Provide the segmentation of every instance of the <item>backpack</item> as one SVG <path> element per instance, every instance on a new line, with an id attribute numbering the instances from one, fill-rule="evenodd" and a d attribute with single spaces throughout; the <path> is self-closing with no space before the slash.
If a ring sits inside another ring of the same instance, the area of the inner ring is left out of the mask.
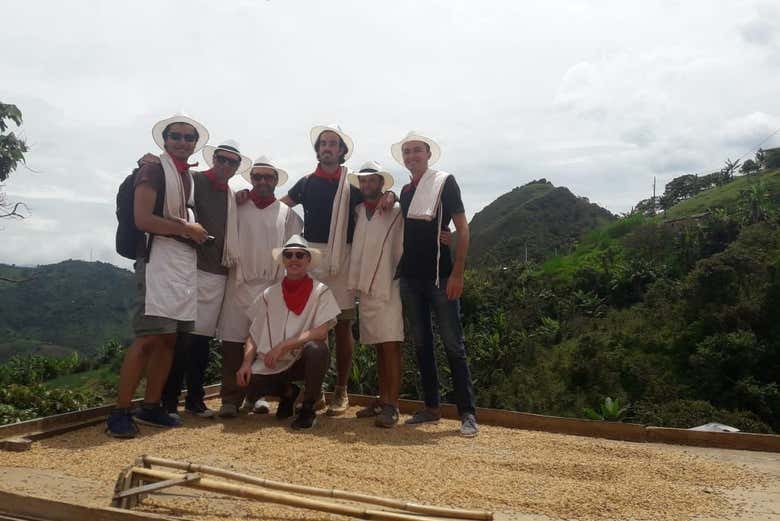
<path id="1" fill-rule="evenodd" d="M 115 246 L 116 252 L 127 259 L 137 260 L 138 243 L 145 237 L 145 232 L 135 227 L 134 211 L 135 177 L 140 168 L 136 168 L 119 186 L 116 197 L 116 210 L 117 224 Z M 157 195 L 154 212 L 157 215 L 162 215 L 162 210 L 164 198 L 164 187 Z M 148 259 L 152 236 L 150 235 L 144 258 Z"/>

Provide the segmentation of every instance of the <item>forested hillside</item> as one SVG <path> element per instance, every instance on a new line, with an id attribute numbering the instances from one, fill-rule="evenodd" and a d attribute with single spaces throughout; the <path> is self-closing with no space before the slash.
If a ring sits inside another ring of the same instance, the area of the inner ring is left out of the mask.
<path id="1" fill-rule="evenodd" d="M 499 197 L 474 216 L 470 224 L 470 242 L 469 262 L 470 266 L 501 265 L 518 259 L 539 262 L 553 255 L 568 253 L 588 231 L 610 222 L 615 218 L 609 211 L 573 194 L 566 187 L 556 187 L 544 178 L 517 188 Z"/>

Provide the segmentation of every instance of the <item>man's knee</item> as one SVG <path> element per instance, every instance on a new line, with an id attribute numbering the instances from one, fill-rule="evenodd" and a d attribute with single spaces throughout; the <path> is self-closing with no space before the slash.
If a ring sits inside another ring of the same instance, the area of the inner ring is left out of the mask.
<path id="1" fill-rule="evenodd" d="M 323 361 L 327 362 L 329 355 L 329 349 L 327 344 L 323 341 L 309 341 L 303 345 L 303 353 L 302 355 L 305 359 L 307 363 L 319 363 Z"/>

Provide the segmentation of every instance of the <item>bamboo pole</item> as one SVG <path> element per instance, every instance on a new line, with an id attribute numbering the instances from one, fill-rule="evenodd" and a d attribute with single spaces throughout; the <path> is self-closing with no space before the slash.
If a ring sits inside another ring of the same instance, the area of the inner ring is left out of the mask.
<path id="1" fill-rule="evenodd" d="M 191 472 L 210 474 L 267 488 L 322 497 L 326 497 L 371 504 L 433 516 L 484 521 L 492 521 L 493 513 L 488 511 L 459 509 L 418 504 L 399 500 L 333 489 L 320 488 L 270 480 L 215 467 L 144 455 L 142 459 L 144 464 L 168 467 Z"/>
<path id="2" fill-rule="evenodd" d="M 205 490 L 218 493 L 252 499 L 294 507 L 320 511 L 363 519 L 381 521 L 442 521 L 432 517 L 424 517 L 414 514 L 370 509 L 297 496 L 280 492 L 271 491 L 259 487 L 240 485 L 229 483 L 207 478 L 203 478 L 199 480 L 182 483 L 181 486 Z M 141 477 L 145 480 L 166 480 L 181 477 L 181 474 L 139 467 L 132 467 L 133 476 Z"/>

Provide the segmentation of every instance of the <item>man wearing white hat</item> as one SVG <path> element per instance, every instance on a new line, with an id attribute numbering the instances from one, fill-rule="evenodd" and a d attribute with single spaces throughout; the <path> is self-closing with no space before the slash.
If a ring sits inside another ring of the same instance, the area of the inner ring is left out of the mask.
<path id="1" fill-rule="evenodd" d="M 430 168 L 441 156 L 440 146 L 428 137 L 413 131 L 391 147 L 392 156 L 411 172 L 411 182 L 402 188 L 400 199 L 401 207 L 405 218 L 404 225 L 403 254 L 399 267 L 401 290 L 403 305 L 416 351 L 426 407 L 407 420 L 407 425 L 438 421 L 440 417 L 440 395 L 430 312 L 435 314 L 452 375 L 456 403 L 462 422 L 460 433 L 468 437 L 475 436 L 478 431 L 475 415 L 475 400 L 460 318 L 460 298 L 463 287 L 463 277 L 469 241 L 469 231 L 459 187 L 452 174 Z M 450 220 L 454 222 L 457 234 L 455 257 L 453 261 L 449 246 L 438 241 L 441 230 L 448 227 Z"/>
<path id="2" fill-rule="evenodd" d="M 195 210 L 197 220 L 210 234 L 209 240 L 197 249 L 198 285 L 197 316 L 192 334 L 181 336 L 177 342 L 175 358 L 162 397 L 163 405 L 169 413 L 178 417 L 177 409 L 181 387 L 186 373 L 188 391 L 184 408 L 192 414 L 203 417 L 212 417 L 213 413 L 204 403 L 203 381 L 208 362 L 210 340 L 215 336 L 217 323 L 223 303 L 228 271 L 237 261 L 239 243 L 235 195 L 228 182 L 234 174 L 246 172 L 252 165 L 251 159 L 241 154 L 239 144 L 233 140 L 227 140 L 218 146 L 206 145 L 203 149 L 203 157 L 210 170 L 193 174 Z"/>
<path id="3" fill-rule="evenodd" d="M 398 280 L 394 280 L 403 249 L 403 215 L 398 204 L 381 214 L 377 210 L 382 194 L 393 186 L 394 178 L 376 161 L 369 161 L 348 176 L 351 184 L 359 187 L 363 196 L 363 202 L 356 207 L 356 224 L 351 254 L 348 287 L 356 292 L 359 303 L 359 327 L 361 343 L 376 346 L 379 395 L 378 402 L 358 411 L 357 417 L 376 416 L 375 425 L 389 429 L 398 423 L 398 403 L 401 381 L 401 344 L 404 338 L 401 298 Z"/>
<path id="4" fill-rule="evenodd" d="M 288 182 L 288 174 L 268 157 L 262 156 L 255 160 L 250 171 L 244 172 L 243 176 L 253 187 L 249 194 L 249 203 L 239 207 L 237 212 L 238 232 L 238 261 L 230 271 L 219 327 L 219 335 L 222 341 L 222 382 L 221 391 L 222 407 L 219 414 L 224 417 L 236 416 L 241 405 L 246 397 L 251 404 L 259 395 L 253 394 L 253 388 L 246 389 L 237 384 L 236 373 L 243 362 L 244 344 L 249 334 L 250 324 L 249 308 L 264 290 L 281 279 L 284 274 L 283 269 L 272 255 L 272 250 L 283 246 L 286 239 L 301 232 L 303 225 L 301 218 L 288 206 L 279 202 L 274 195 L 275 188 Z"/>
<path id="5" fill-rule="evenodd" d="M 133 437 L 138 433 L 130 411 L 132 397 L 145 371 L 147 379 L 144 402 L 136 420 L 163 428 L 177 425 L 160 404 L 161 394 L 171 366 L 177 334 L 192 331 L 196 317 L 197 303 L 197 258 L 194 246 L 206 242 L 208 232 L 195 219 L 188 207 L 193 204 L 193 183 L 188 162 L 189 157 L 204 146 L 210 136 L 204 125 L 186 116 L 178 115 L 156 123 L 152 131 L 154 141 L 163 151 L 159 164 L 144 164 L 133 176 L 133 214 L 136 228 L 146 233 L 138 240 L 135 265 L 137 299 L 133 325 L 135 339 L 128 349 L 120 372 L 117 405 L 107 419 L 107 435 L 123 438 Z"/>
<path id="6" fill-rule="evenodd" d="M 327 344 L 328 331 L 335 325 L 341 310 L 331 290 L 324 284 L 311 278 L 307 272 L 321 260 L 321 252 L 313 248 L 299 235 L 294 235 L 281 247 L 273 249 L 273 258 L 285 268 L 285 277 L 262 292 L 250 311 L 252 321 L 244 352 L 243 362 L 236 374 L 237 381 L 243 386 L 254 385 L 263 393 L 279 396 L 279 404 L 276 413 L 277 419 L 286 419 L 293 415 L 295 402 L 300 390 L 292 381 L 303 380 L 305 387 L 301 410 L 291 426 L 294 430 L 312 428 L 316 422 L 315 401 L 319 398 L 329 361 L 329 350 Z"/>

